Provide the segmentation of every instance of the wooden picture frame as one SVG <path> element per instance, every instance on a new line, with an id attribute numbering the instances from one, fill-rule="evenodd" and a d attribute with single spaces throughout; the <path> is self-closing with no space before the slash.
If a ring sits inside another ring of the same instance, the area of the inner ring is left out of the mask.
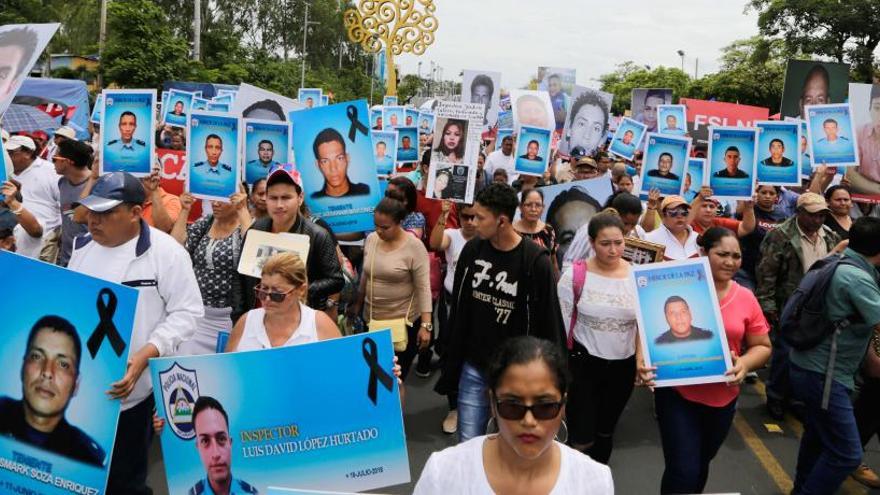
<path id="1" fill-rule="evenodd" d="M 622 258 L 635 265 L 639 265 L 663 261 L 663 257 L 665 252 L 665 246 L 660 244 L 653 243 L 636 238 L 627 237 L 625 240 L 625 249 Z"/>

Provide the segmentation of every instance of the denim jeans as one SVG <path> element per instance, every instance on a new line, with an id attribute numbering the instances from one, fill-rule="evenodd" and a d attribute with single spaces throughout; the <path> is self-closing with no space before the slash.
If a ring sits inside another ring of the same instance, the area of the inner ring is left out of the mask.
<path id="1" fill-rule="evenodd" d="M 790 363 L 789 359 L 790 349 L 781 334 L 781 331 L 778 326 L 771 329 L 771 333 L 772 349 L 771 353 L 769 374 L 766 383 L 766 394 L 769 399 L 774 399 L 784 401 L 792 399 L 792 387 L 790 379 Z"/>
<path id="2" fill-rule="evenodd" d="M 806 415 L 803 434 L 800 445 L 793 494 L 799 495 L 835 493 L 848 476 L 860 465 L 862 457 L 862 447 L 848 388 L 836 382 L 832 383 L 830 398 L 827 410 L 823 410 L 821 406 L 825 378 L 823 374 L 803 369 L 795 365 L 791 365 L 791 380 L 795 396 L 804 402 Z"/>
<path id="3" fill-rule="evenodd" d="M 728 433 L 734 417 L 736 400 L 723 407 L 713 407 L 690 401 L 684 398 L 673 388 L 657 388 L 655 392 L 655 404 L 661 436 L 665 467 L 661 483 L 661 494 L 702 493 L 708 478 L 710 462 L 717 453 Z"/>
<path id="4" fill-rule="evenodd" d="M 459 441 L 464 442 L 475 437 L 486 434 L 487 424 L 490 416 L 489 393 L 487 383 L 482 373 L 476 367 L 466 362 L 463 366 L 459 382 L 458 397 L 458 427 Z"/>

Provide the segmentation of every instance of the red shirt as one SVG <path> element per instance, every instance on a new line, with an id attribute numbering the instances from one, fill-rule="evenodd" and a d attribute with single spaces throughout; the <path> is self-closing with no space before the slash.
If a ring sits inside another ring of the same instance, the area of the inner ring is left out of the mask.
<path id="1" fill-rule="evenodd" d="M 712 221 L 712 227 L 723 227 L 733 231 L 736 235 L 741 222 L 738 220 L 722 217 L 714 217 Z M 693 229 L 698 235 L 702 235 L 706 228 L 704 228 L 695 220 L 691 225 Z"/>
<path id="2" fill-rule="evenodd" d="M 442 200 L 426 198 L 424 191 L 417 191 L 417 200 L 416 211 L 421 212 L 424 216 L 426 220 L 426 237 L 429 237 L 432 230 L 436 224 L 440 216 L 442 208 Z M 450 228 L 454 229 L 459 228 L 459 224 L 456 205 L 454 203 L 448 215 L 445 228 Z"/>
<path id="3" fill-rule="evenodd" d="M 769 333 L 769 326 L 758 302 L 753 293 L 735 282 L 731 282 L 731 287 L 725 297 L 719 303 L 724 327 L 730 351 L 739 357 L 746 334 L 757 335 L 763 335 Z M 724 383 L 709 383 L 711 384 L 692 385 L 675 387 L 678 392 L 687 400 L 713 407 L 723 407 L 731 403 L 739 395 L 739 386 L 731 386 Z"/>

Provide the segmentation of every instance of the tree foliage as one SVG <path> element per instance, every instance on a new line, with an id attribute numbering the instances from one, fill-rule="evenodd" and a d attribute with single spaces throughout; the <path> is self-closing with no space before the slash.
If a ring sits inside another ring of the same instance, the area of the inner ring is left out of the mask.
<path id="1" fill-rule="evenodd" d="M 653 69 L 645 66 L 640 66 L 630 61 L 619 64 L 616 70 L 610 73 L 600 76 L 601 90 L 613 94 L 612 113 L 622 115 L 626 109 L 630 109 L 631 93 L 634 88 L 672 88 L 675 101 L 682 96 L 686 96 L 690 81 L 689 76 L 677 68 L 658 67 Z"/>

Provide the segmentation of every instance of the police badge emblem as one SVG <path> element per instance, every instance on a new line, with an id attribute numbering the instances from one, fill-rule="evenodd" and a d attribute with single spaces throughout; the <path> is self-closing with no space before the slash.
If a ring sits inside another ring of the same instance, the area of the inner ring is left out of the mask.
<path id="1" fill-rule="evenodd" d="M 195 371 L 186 369 L 180 366 L 175 362 L 170 368 L 159 373 L 166 421 L 176 436 L 184 440 L 189 440 L 195 438 L 195 433 L 192 414 L 195 403 L 199 396 L 197 377 Z"/>

